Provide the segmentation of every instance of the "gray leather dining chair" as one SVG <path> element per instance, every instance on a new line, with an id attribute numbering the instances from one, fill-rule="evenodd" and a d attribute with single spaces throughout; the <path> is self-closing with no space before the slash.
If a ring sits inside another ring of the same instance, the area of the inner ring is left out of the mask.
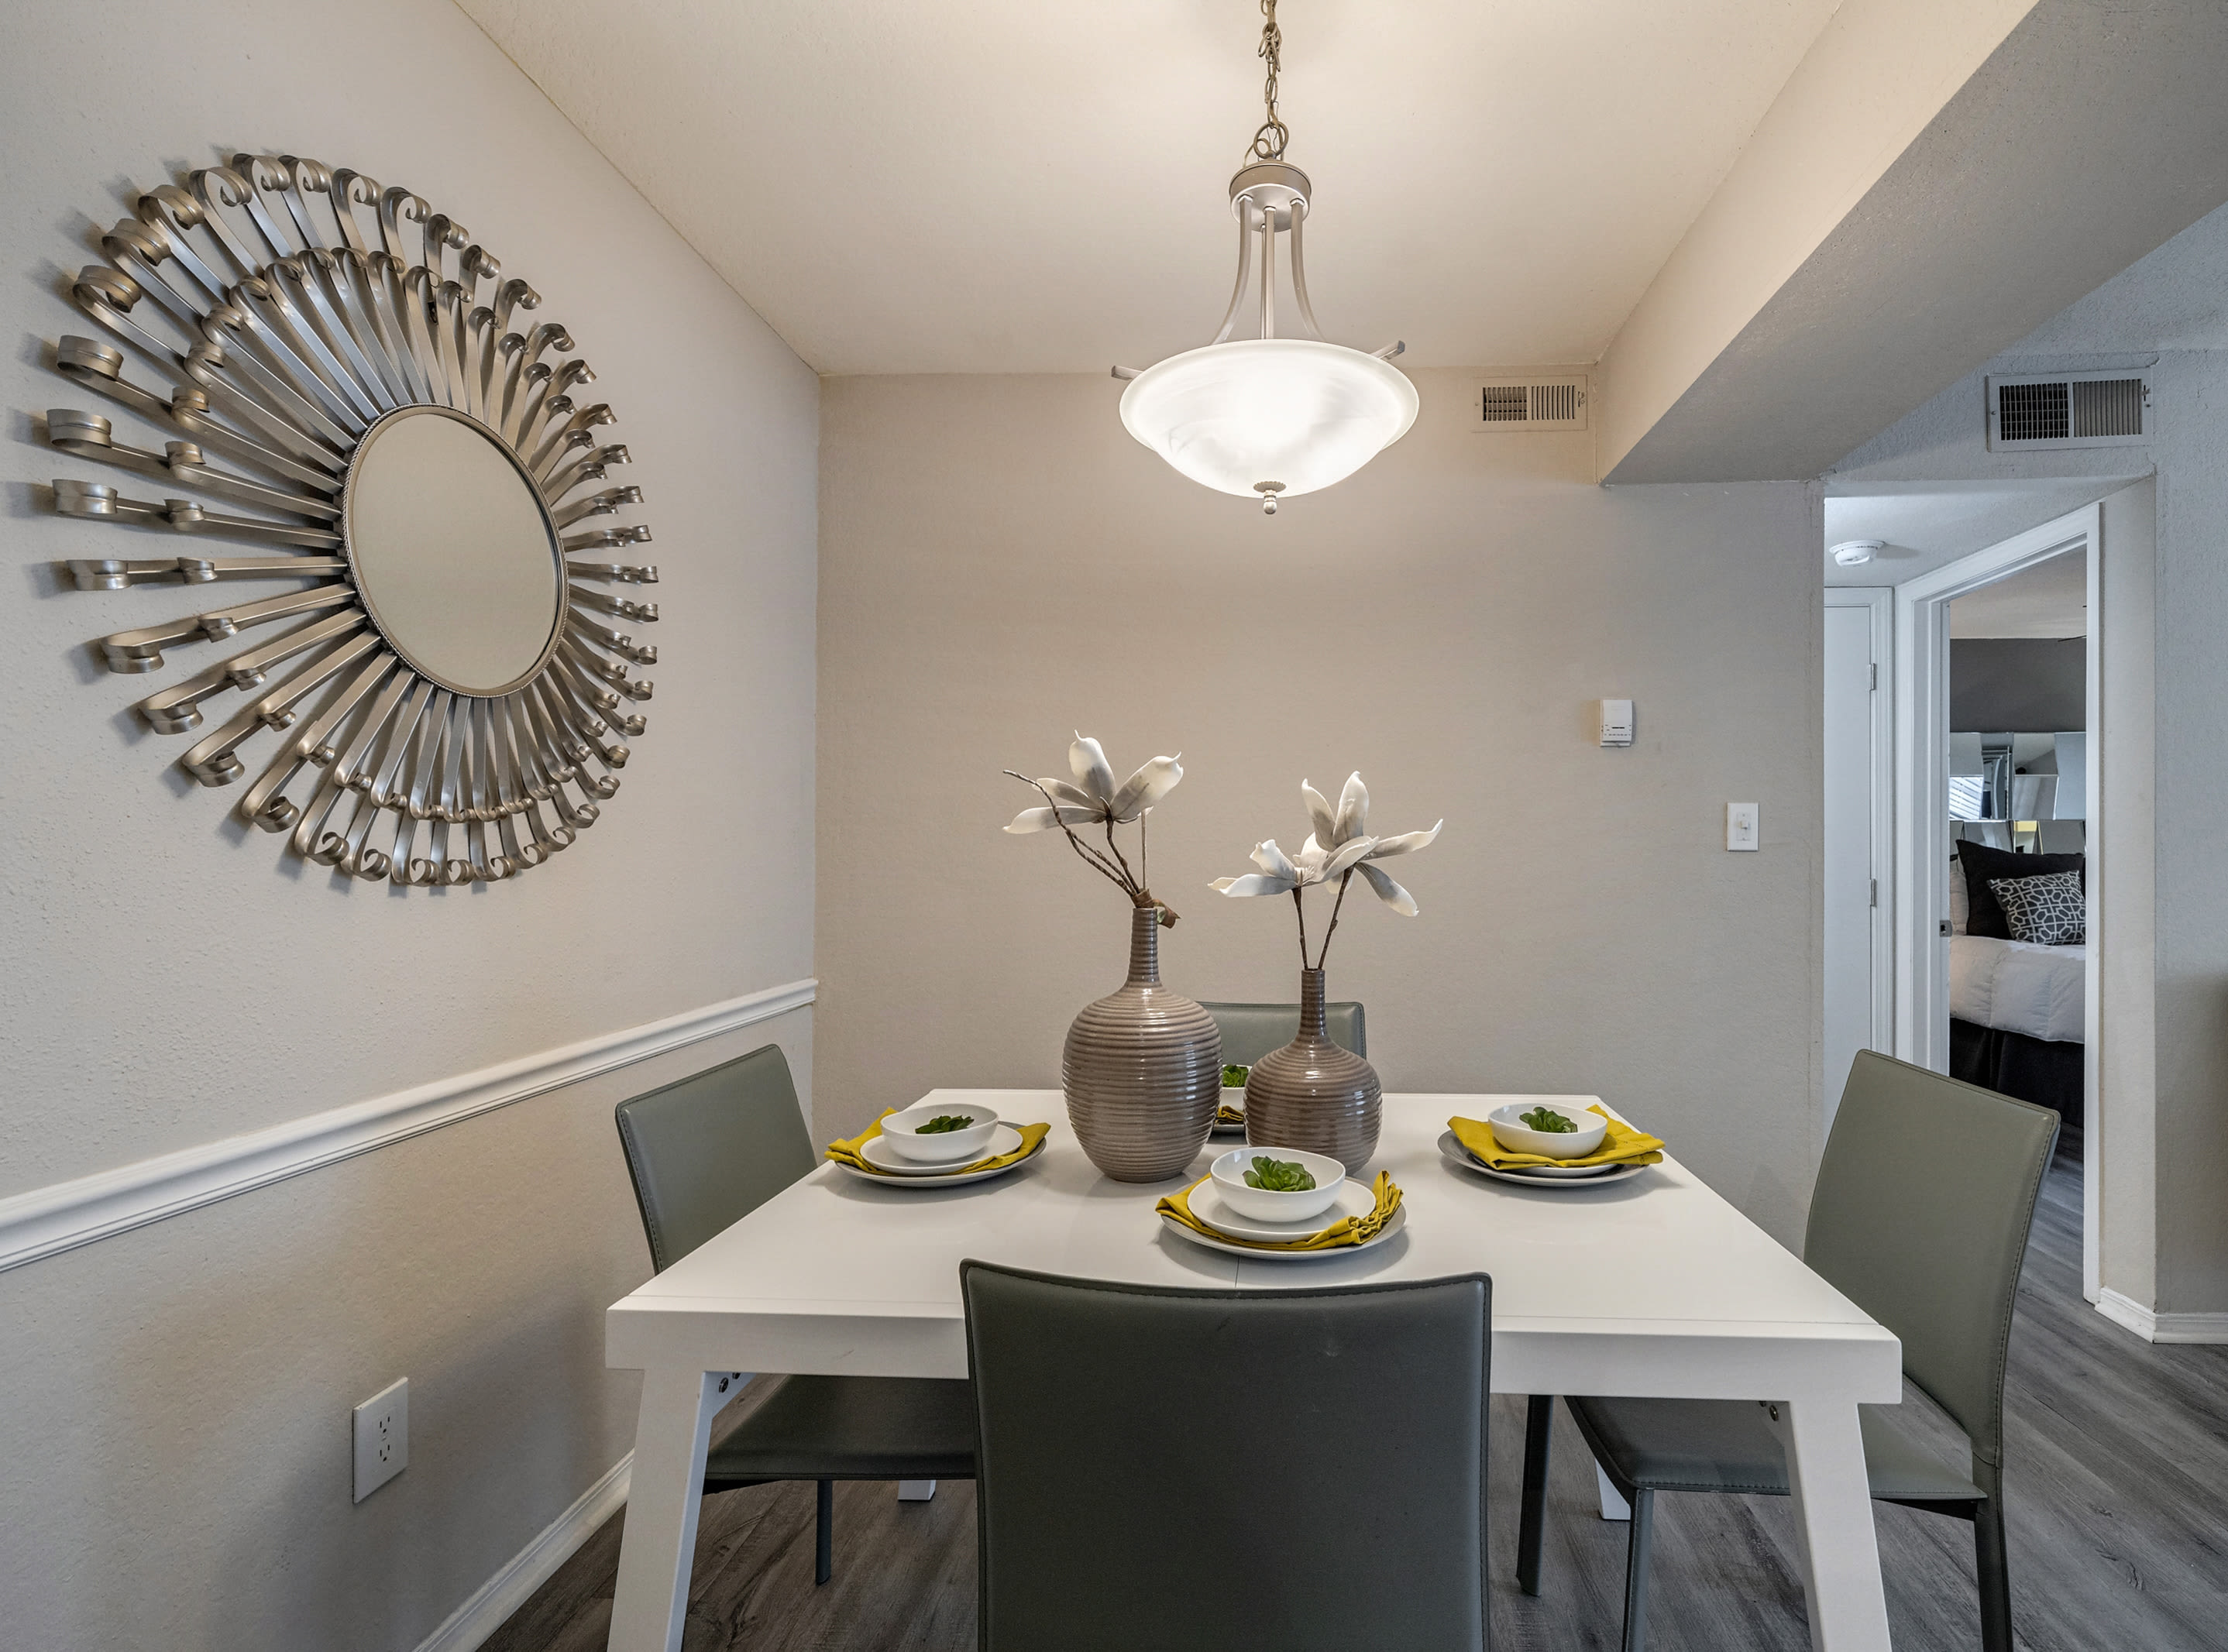
<path id="1" fill-rule="evenodd" d="M 1892 1406 L 1860 1406 L 1860 1422 L 1873 1498 L 1970 1521 L 1975 1528 L 1982 1645 L 1987 1652 L 2014 1652 L 2003 1509 L 2003 1386 L 2014 1298 L 2039 1187 L 2059 1124 L 2057 1113 L 1868 1051 L 1857 1056 L 1822 1157 L 1812 1196 L 1803 1260 L 1901 1341 L 1905 1375 L 1963 1431 L 1970 1445 L 1969 1468 L 1953 1467 L 1911 1438 Z M 1659 1490 L 1787 1494 L 1785 1456 L 1763 1406 L 1754 1402 L 1572 1397 L 1565 1403 L 1597 1463 L 1631 1508 L 1623 1637 L 1624 1652 L 1643 1652 L 1654 1495 Z M 1537 1594 L 1552 1396 L 1532 1397 L 1517 1571 L 1523 1592 Z"/>
<path id="2" fill-rule="evenodd" d="M 817 1163 L 784 1056 L 777 1044 L 618 1104 L 615 1118 L 656 1272 L 665 1269 L 812 1170 Z M 975 1474 L 973 1401 L 965 1381 L 823 1375 L 755 1377 L 771 1390 L 708 1453 L 703 1486 L 706 1494 L 780 1480 L 816 1480 L 816 1583 L 831 1576 L 833 1481 L 970 1479 Z"/>
<path id="3" fill-rule="evenodd" d="M 1220 1034 L 1223 1062 L 1226 1064 L 1251 1066 L 1262 1056 L 1291 1042 L 1299 1030 L 1300 1005 L 1296 1003 L 1204 1003 L 1200 1005 L 1214 1018 Z M 1358 1056 L 1367 1056 L 1364 1006 L 1360 1001 L 1335 1001 L 1325 1005 L 1326 1030 L 1332 1042 Z"/>
<path id="4" fill-rule="evenodd" d="M 1415 1282 L 1252 1291 L 1157 1287 L 1066 1279 L 970 1260 L 960 1267 L 978 1427 L 979 1645 L 987 1652 L 1351 1652 L 1354 1647 L 1483 1649 L 1486 1633 L 1484 1555 L 1490 1281 L 1481 1273 Z"/>

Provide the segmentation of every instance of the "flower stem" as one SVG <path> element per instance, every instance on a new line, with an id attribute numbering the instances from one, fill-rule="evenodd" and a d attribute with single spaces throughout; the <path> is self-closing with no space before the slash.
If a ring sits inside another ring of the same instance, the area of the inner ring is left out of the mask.
<path id="1" fill-rule="evenodd" d="M 1135 894 L 1143 890 L 1143 881 L 1130 875 L 1126 858 L 1123 857 L 1115 839 L 1113 829 L 1114 822 L 1110 813 L 1105 821 L 1105 831 L 1108 847 L 1121 867 L 1126 881 L 1126 886 Z M 1142 832 L 1142 816 L 1140 821 Z"/>
<path id="2" fill-rule="evenodd" d="M 1086 863 L 1099 871 L 1135 899 L 1141 891 L 1137 885 L 1095 850 L 1087 845 L 1060 816 L 1060 805 L 1043 786 L 1027 776 L 1008 769 L 1003 772 L 1037 790 L 1052 810 L 1054 823 L 1059 825 L 1073 849 Z"/>
<path id="3" fill-rule="evenodd" d="M 1298 922 L 1300 954 L 1303 971 L 1309 968 L 1304 911 L 1301 888 L 1296 886 L 1291 891 Z"/>
<path id="4" fill-rule="evenodd" d="M 1329 944 L 1335 929 L 1347 887 L 1354 875 L 1353 868 L 1348 868 L 1342 875 L 1330 922 L 1324 934 L 1315 966 L 1319 971 L 1324 967 Z M 1303 954 L 1304 964 L 1304 942 L 1303 942 Z"/>

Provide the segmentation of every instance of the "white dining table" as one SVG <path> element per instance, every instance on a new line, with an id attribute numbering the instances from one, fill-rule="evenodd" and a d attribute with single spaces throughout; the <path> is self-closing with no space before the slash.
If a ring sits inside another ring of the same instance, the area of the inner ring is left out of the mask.
<path id="1" fill-rule="evenodd" d="M 1075 1142 L 1058 1090 L 936 1091 L 925 1100 L 989 1105 L 1013 1122 L 1049 1121 L 1047 1146 L 1024 1166 L 997 1178 L 938 1191 L 877 1185 L 824 1164 L 607 1310 L 607 1365 L 644 1374 L 610 1644 L 613 1652 L 679 1652 L 710 1425 L 754 1372 L 959 1378 L 968 1374 L 957 1265 L 969 1257 L 1065 1275 L 1163 1285 L 1277 1288 L 1485 1272 L 1492 1278 L 1490 1387 L 1499 1393 L 1738 1399 L 1760 1402 L 1787 1449 L 1815 1652 L 1885 1652 L 1890 1639 L 1856 1406 L 1901 1399 L 1898 1341 L 1673 1158 L 1613 1185 L 1554 1192 L 1489 1180 L 1444 1163 L 1436 1143 L 1453 1114 L 1481 1119 L 1507 1096 L 1421 1094 L 1386 1095 L 1380 1150 L 1361 1176 L 1388 1170 L 1405 1195 L 1402 1231 L 1370 1250 L 1296 1261 L 1240 1259 L 1165 1232 L 1154 1202 L 1184 1182 L 1137 1185 L 1104 1177 Z M 1235 1140 L 1213 1138 L 1193 1165 L 1191 1178 Z M 1544 1098 L 1584 1107 L 1594 1097 Z"/>

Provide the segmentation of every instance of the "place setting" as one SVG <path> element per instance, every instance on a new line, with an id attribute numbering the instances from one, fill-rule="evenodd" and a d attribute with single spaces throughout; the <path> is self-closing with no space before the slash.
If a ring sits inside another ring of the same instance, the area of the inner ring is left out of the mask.
<path id="1" fill-rule="evenodd" d="M 1512 1097 L 1490 1111 L 1484 1121 L 1455 1116 L 1437 1140 L 1438 1151 L 1450 1165 L 1466 1173 L 1548 1191 L 1584 1191 L 1629 1181 L 1662 1159 L 1664 1143 L 1610 1115 L 1596 1097 Z"/>
<path id="2" fill-rule="evenodd" d="M 949 1096 L 932 1096 L 910 1108 L 887 1110 L 862 1134 L 828 1144 L 823 1156 L 841 1170 L 859 1179 L 912 1189 L 948 1188 L 988 1180 L 1014 1170 L 1042 1151 L 1049 1130 L 1048 1123 L 1011 1125 L 991 1107 Z"/>
<path id="3" fill-rule="evenodd" d="M 1246 1128 L 1245 1088 L 1251 1069 L 1245 1065 L 1225 1063 L 1221 1070 L 1220 1100 L 1209 1132 L 1216 1136 L 1242 1135 Z"/>
<path id="4" fill-rule="evenodd" d="M 1370 1185 L 1348 1177 L 1339 1160 L 1299 1149 L 1248 1145 L 1221 1152 L 1203 1178 L 1157 1201 L 1156 1213 L 1166 1230 L 1194 1245 L 1231 1254 L 1277 1260 L 1301 1260 L 1354 1253 L 1382 1245 L 1404 1228 L 1406 1215 L 1400 1188 L 1381 1170 Z"/>

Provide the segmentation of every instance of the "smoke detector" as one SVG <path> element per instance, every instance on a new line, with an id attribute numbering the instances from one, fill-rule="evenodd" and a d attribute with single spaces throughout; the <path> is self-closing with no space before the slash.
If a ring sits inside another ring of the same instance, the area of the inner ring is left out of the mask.
<path id="1" fill-rule="evenodd" d="M 1845 567 L 1854 567 L 1868 563 L 1881 551 L 1885 548 L 1885 541 L 1874 539 L 1865 539 L 1842 542 L 1831 547 L 1831 555 L 1837 564 Z"/>

